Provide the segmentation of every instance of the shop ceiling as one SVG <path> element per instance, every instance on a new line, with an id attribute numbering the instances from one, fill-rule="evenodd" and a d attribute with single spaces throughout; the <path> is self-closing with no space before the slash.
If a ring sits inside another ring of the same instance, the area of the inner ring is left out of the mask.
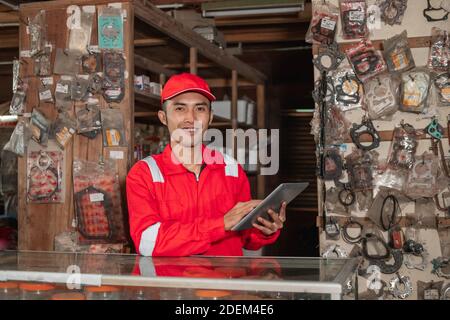
<path id="1" fill-rule="evenodd" d="M 223 35 L 228 49 L 239 57 L 239 58 L 263 72 L 269 72 L 261 68 L 270 68 L 261 62 L 276 59 L 286 59 L 280 52 L 308 48 L 304 40 L 311 16 L 311 2 L 299 0 L 260 1 L 250 0 L 242 1 L 180 0 L 154 0 L 150 2 L 170 14 L 181 17 L 186 13 L 199 15 L 219 9 L 225 12 L 235 12 L 221 16 L 208 18 Z M 151 28 L 136 18 L 135 23 L 135 52 L 141 56 L 148 57 L 170 69 L 177 70 L 185 70 L 189 61 L 189 48 L 184 47 L 155 29 Z M 36 1 L 0 0 L 0 102 L 9 101 L 11 93 L 12 60 L 18 56 L 18 31 L 19 17 L 16 9 L 19 3 Z M 217 74 L 214 64 L 199 56 L 199 72 L 206 76 L 210 73 Z M 246 15 L 234 14 L 239 11 L 239 6 L 248 11 Z M 255 3 L 259 3 L 261 7 L 255 7 Z M 223 3 L 232 4 L 228 6 L 224 7 Z M 288 8 L 283 14 L 281 9 Z M 266 9 L 262 13 L 259 9 Z M 226 77 L 227 71 L 223 70 Z"/>

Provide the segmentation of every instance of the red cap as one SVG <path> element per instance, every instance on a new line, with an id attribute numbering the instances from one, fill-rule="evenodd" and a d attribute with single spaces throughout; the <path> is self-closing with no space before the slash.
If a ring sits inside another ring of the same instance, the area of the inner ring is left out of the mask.
<path id="1" fill-rule="evenodd" d="M 214 95 L 212 94 L 208 85 L 205 80 L 193 74 L 187 73 L 182 73 L 180 74 L 174 75 L 167 81 L 162 90 L 161 97 L 161 103 L 178 95 L 182 93 L 189 92 L 196 92 L 201 94 L 208 98 L 211 101 L 215 101 L 216 99 Z"/>

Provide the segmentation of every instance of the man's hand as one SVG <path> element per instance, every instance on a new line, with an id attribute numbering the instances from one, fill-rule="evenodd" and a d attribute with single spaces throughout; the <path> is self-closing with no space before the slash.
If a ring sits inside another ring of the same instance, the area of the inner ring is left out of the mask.
<path id="1" fill-rule="evenodd" d="M 224 220 L 225 230 L 229 231 L 233 227 L 246 215 L 263 200 L 251 200 L 247 202 L 239 202 L 229 211 L 224 215 Z"/>
<path id="2" fill-rule="evenodd" d="M 253 222 L 253 227 L 261 231 L 264 235 L 269 236 L 276 232 L 278 230 L 283 228 L 284 223 L 286 220 L 286 204 L 287 203 L 283 202 L 279 213 L 277 213 L 270 209 L 268 210 L 268 214 L 269 214 L 273 221 L 271 222 L 261 217 L 257 219 L 260 224 L 254 223 Z"/>

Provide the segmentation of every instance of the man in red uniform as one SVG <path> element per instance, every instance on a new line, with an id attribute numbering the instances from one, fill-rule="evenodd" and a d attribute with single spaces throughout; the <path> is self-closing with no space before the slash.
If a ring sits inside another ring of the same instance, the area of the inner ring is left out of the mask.
<path id="1" fill-rule="evenodd" d="M 186 256 L 198 254 L 236 256 L 242 255 L 242 248 L 256 250 L 276 240 L 286 218 L 285 204 L 282 205 L 279 213 L 269 210 L 272 222 L 262 218 L 249 229 L 238 233 L 230 229 L 236 224 L 258 204 L 261 200 L 251 200 L 249 183 L 243 168 L 231 157 L 209 149 L 202 144 L 202 136 L 212 121 L 211 102 L 215 100 L 206 82 L 197 75 L 182 73 L 171 77 L 164 86 L 161 96 L 162 108 L 158 113 L 159 120 L 168 127 L 171 136 L 170 143 L 161 154 L 151 156 L 137 162 L 130 171 L 126 180 L 130 228 L 131 235 L 138 253 L 145 256 Z"/>

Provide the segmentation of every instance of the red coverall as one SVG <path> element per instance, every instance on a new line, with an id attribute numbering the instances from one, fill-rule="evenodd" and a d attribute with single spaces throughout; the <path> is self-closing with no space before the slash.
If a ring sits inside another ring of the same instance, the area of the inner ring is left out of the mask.
<path id="1" fill-rule="evenodd" d="M 138 253 L 145 256 L 186 256 L 198 254 L 208 255 L 241 256 L 243 247 L 252 250 L 258 250 L 263 246 L 274 242 L 279 234 L 279 230 L 270 236 L 266 236 L 258 230 L 253 228 L 241 232 L 225 231 L 223 216 L 238 202 L 245 202 L 251 199 L 249 183 L 245 173 L 242 168 L 235 160 L 202 146 L 202 151 L 206 148 L 217 161 L 211 164 L 207 161 L 198 177 L 193 173 L 189 171 L 181 164 L 174 163 L 171 158 L 172 149 L 169 144 L 161 154 L 149 157 L 136 163 L 129 172 L 126 183 L 130 228 L 131 235 Z"/>

